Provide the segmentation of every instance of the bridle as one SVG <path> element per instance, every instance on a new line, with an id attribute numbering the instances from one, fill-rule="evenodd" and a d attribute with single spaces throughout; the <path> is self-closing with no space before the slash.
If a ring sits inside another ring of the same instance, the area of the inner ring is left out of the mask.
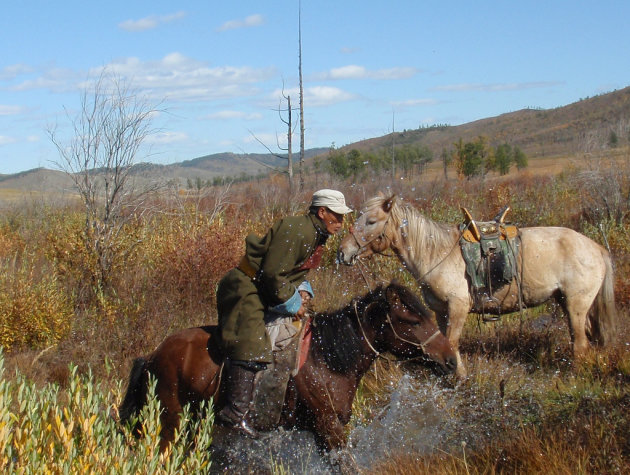
<path id="1" fill-rule="evenodd" d="M 441 334 L 440 329 L 437 330 L 423 342 L 417 343 L 409 340 L 399 335 L 394 328 L 389 312 L 386 312 L 387 321 L 396 339 L 397 339 L 417 348 L 420 348 L 425 355 L 427 354 L 426 348 L 435 338 Z M 381 352 L 375 349 L 368 339 L 361 322 L 361 316 L 358 309 L 356 299 L 353 304 L 358 324 L 365 341 L 369 347 L 377 357 L 382 357 L 390 361 L 389 359 L 384 357 Z M 376 304 L 376 302 L 372 302 L 366 306 L 362 313 L 364 317 L 372 305 Z"/>
<path id="2" fill-rule="evenodd" d="M 391 240 L 387 237 L 385 232 L 388 224 L 391 217 L 391 211 L 387 217 L 380 233 L 362 245 L 353 230 L 353 226 L 350 227 L 349 232 L 353 238 L 358 248 L 355 254 L 355 259 L 359 260 L 359 256 L 365 248 L 366 249 L 373 241 L 388 239 L 390 242 L 384 249 L 391 247 Z M 389 257 L 381 251 L 377 252 L 373 251 L 373 253 L 383 255 Z"/>

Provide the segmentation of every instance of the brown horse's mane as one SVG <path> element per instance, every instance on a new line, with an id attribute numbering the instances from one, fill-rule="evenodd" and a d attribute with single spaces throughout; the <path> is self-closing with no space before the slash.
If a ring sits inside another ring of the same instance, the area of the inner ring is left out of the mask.
<path id="1" fill-rule="evenodd" d="M 322 356 L 327 367 L 331 370 L 342 374 L 346 374 L 356 368 L 362 355 L 361 350 L 361 339 L 363 335 L 357 324 L 357 317 L 364 319 L 363 310 L 374 302 L 383 299 L 387 288 L 392 289 L 409 309 L 426 318 L 431 318 L 432 314 L 416 295 L 406 287 L 394 281 L 388 285 L 381 285 L 360 298 L 355 299 L 348 305 L 334 312 L 317 314 L 314 321 L 312 337 L 315 350 Z"/>
<path id="2" fill-rule="evenodd" d="M 312 334 L 313 350 L 318 352 L 322 357 L 327 367 L 332 371 L 344 374 L 348 373 L 357 366 L 361 356 L 360 337 L 355 326 L 356 319 L 353 303 L 339 310 L 329 313 L 316 314 L 312 327 Z"/>

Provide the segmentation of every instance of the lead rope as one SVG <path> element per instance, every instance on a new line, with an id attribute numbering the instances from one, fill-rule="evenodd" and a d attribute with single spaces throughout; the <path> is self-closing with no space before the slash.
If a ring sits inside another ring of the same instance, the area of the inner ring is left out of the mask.
<path id="1" fill-rule="evenodd" d="M 370 342 L 366 335 L 360 320 L 360 317 L 357 306 L 357 302 L 356 299 L 353 303 L 353 304 L 359 327 L 364 338 L 364 339 L 369 347 L 375 354 L 378 357 L 383 357 L 383 358 L 388 360 L 389 361 L 393 361 L 386 358 L 380 353 L 380 352 L 376 350 Z M 366 309 L 370 306 L 369 305 L 367 306 L 364 312 L 368 310 Z M 387 314 L 388 318 L 389 320 L 389 314 Z"/>
<path id="2" fill-rule="evenodd" d="M 358 324 L 364 339 L 368 346 L 373 351 L 377 358 L 381 358 L 385 359 L 389 363 L 397 363 L 397 361 L 393 359 L 388 358 L 381 353 L 375 349 L 368 339 L 366 334 L 361 323 L 360 317 L 357 306 L 357 302 L 356 299 L 353 303 L 354 308 L 357 319 Z M 378 381 L 377 365 L 374 366 L 375 379 Z M 364 314 L 368 308 L 368 307 L 373 304 L 369 304 L 364 311 Z M 389 319 L 389 312 L 386 317 Z"/>

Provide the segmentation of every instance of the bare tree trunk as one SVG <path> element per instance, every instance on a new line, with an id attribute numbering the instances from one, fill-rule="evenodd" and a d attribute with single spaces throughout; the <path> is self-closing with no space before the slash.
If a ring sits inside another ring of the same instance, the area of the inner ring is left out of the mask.
<path id="1" fill-rule="evenodd" d="M 305 147 L 304 111 L 303 77 L 302 74 L 302 49 L 301 26 L 301 3 L 300 1 L 299 10 L 299 69 L 300 111 L 300 149 L 299 172 L 299 189 L 302 193 L 304 189 L 304 169 Z"/>
<path id="2" fill-rule="evenodd" d="M 291 196 L 293 192 L 293 178 L 292 155 L 292 113 L 290 96 L 287 96 L 288 108 L 288 119 L 287 124 L 288 128 L 287 135 L 287 159 L 288 163 L 287 167 L 289 184 L 289 189 Z M 301 167 L 300 169 L 300 177 L 301 175 Z"/>
<path id="3" fill-rule="evenodd" d="M 395 157 L 395 115 L 393 111 L 392 116 L 392 186 L 394 186 L 396 182 L 396 178 Z"/>

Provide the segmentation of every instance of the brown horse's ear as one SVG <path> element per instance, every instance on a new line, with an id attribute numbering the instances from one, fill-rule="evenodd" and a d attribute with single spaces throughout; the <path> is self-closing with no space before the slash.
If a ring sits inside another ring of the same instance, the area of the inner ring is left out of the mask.
<path id="1" fill-rule="evenodd" d="M 386 297 L 388 302 L 392 305 L 400 304 L 401 302 L 400 298 L 397 291 L 394 286 L 389 285 L 386 289 Z"/>
<path id="2" fill-rule="evenodd" d="M 382 208 L 384 212 L 389 213 L 391 210 L 394 204 L 396 197 L 397 196 L 393 195 L 391 197 L 384 202 Z"/>

